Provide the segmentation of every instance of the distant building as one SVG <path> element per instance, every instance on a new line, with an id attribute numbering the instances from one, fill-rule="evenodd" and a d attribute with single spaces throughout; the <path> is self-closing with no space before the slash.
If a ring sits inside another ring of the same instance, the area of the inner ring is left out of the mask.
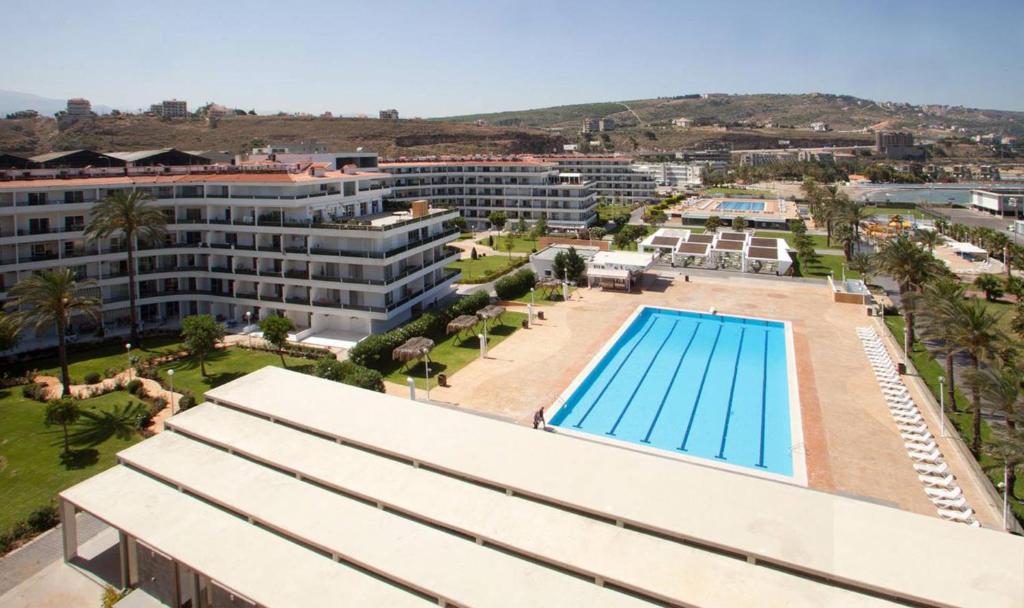
<path id="1" fill-rule="evenodd" d="M 671 120 L 673 125 L 678 127 L 687 128 L 691 127 L 693 122 L 692 119 L 682 117 Z"/>
<path id="2" fill-rule="evenodd" d="M 684 162 L 697 161 L 714 161 L 728 164 L 731 159 L 731 154 L 729 150 L 725 149 L 706 149 L 704 150 L 690 150 L 677 152 L 675 155 L 677 159 Z"/>
<path id="3" fill-rule="evenodd" d="M 395 109 L 388 109 L 379 111 L 379 120 L 399 120 L 399 112 Z"/>
<path id="4" fill-rule="evenodd" d="M 161 110 L 160 115 L 167 118 L 182 118 L 188 116 L 187 101 L 171 100 L 163 100 L 160 105 Z"/>
<path id="5" fill-rule="evenodd" d="M 92 115 L 91 104 L 89 100 L 82 98 L 73 98 L 67 100 L 66 112 L 68 116 L 79 117 L 89 116 Z"/>
<path id="6" fill-rule="evenodd" d="M 614 119 L 610 118 L 601 118 L 599 121 L 599 129 L 601 132 L 615 130 L 616 126 Z"/>
<path id="7" fill-rule="evenodd" d="M 675 188 L 682 188 L 688 186 L 694 186 L 702 184 L 703 172 L 705 168 L 713 170 L 727 168 L 727 163 L 720 161 L 696 161 L 685 163 L 654 163 L 634 164 L 634 170 L 653 176 L 656 185 Z"/>
<path id="8" fill-rule="evenodd" d="M 6 119 L 17 119 L 34 118 L 38 116 L 38 112 L 35 110 L 28 109 L 14 112 L 6 115 Z"/>
<path id="9" fill-rule="evenodd" d="M 486 120 L 482 119 L 478 119 L 474 121 L 474 124 L 479 127 L 485 126 L 489 123 Z"/>
<path id="10" fill-rule="evenodd" d="M 739 164 L 742 166 L 749 166 L 753 167 L 762 166 L 797 160 L 797 155 L 791 152 L 743 152 L 739 154 Z"/>
<path id="11" fill-rule="evenodd" d="M 252 149 L 252 155 L 289 154 L 324 154 L 328 152 L 328 145 L 317 142 L 293 142 L 291 143 L 275 143 Z"/>
<path id="12" fill-rule="evenodd" d="M 807 150 L 799 150 L 797 157 L 798 160 L 804 162 L 834 162 L 835 158 L 834 154 L 830 152 Z"/>
<path id="13" fill-rule="evenodd" d="M 875 152 L 879 155 L 891 160 L 919 160 L 925 157 L 924 149 L 914 145 L 914 136 L 908 132 L 890 132 L 880 131 L 875 133 Z"/>
<path id="14" fill-rule="evenodd" d="M 581 133 L 591 133 L 599 131 L 600 129 L 601 120 L 597 118 L 584 118 L 582 120 Z"/>
<path id="15" fill-rule="evenodd" d="M 994 215 L 1013 216 L 1019 217 L 1024 214 L 1024 188 L 993 188 L 989 189 L 971 190 L 971 207 Z"/>
<path id="16" fill-rule="evenodd" d="M 810 123 L 810 127 L 813 131 L 824 132 L 831 130 L 827 123 L 818 121 L 820 122 L 814 122 Z"/>

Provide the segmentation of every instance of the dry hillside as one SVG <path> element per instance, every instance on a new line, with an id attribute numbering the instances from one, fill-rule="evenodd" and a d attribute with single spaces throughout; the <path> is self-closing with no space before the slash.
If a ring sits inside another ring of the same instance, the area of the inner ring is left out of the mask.
<path id="1" fill-rule="evenodd" d="M 139 116 L 103 116 L 76 124 L 59 132 L 54 119 L 44 118 L 0 121 L 0 151 L 23 155 L 82 148 L 113 151 L 173 147 L 189 150 L 212 149 L 239 152 L 252 148 L 254 143 L 319 142 L 334 150 L 354 150 L 359 146 L 387 157 L 479 153 L 498 154 L 559 151 L 563 142 L 560 135 L 531 128 L 484 126 L 416 120 L 384 121 L 372 119 L 256 116 L 242 116 L 223 118 L 214 127 L 199 119 L 171 120 Z"/>

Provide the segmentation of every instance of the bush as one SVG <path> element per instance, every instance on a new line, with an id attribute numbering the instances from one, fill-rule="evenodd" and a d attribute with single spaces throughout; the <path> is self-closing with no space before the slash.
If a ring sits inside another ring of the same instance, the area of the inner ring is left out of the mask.
<path id="1" fill-rule="evenodd" d="M 522 269 L 513 274 L 502 278 L 495 283 L 495 290 L 499 298 L 503 300 L 511 300 L 523 295 L 536 285 L 536 277 L 533 271 L 529 269 Z"/>
<path id="2" fill-rule="evenodd" d="M 142 393 L 143 383 L 138 379 L 133 379 L 128 382 L 125 388 L 130 394 L 138 396 Z"/>
<path id="3" fill-rule="evenodd" d="M 354 364 L 367 368 L 379 370 L 391 361 L 391 352 L 411 337 L 421 336 L 442 335 L 449 321 L 458 316 L 468 314 L 474 314 L 489 303 L 489 296 L 481 291 L 461 298 L 450 307 L 440 312 L 427 312 L 408 324 L 381 334 L 371 335 L 361 341 L 349 351 L 349 358 Z"/>
<path id="4" fill-rule="evenodd" d="M 185 392 L 176 401 L 176 411 L 184 411 L 194 407 L 197 403 L 196 398 L 190 392 Z"/>
<path id="5" fill-rule="evenodd" d="M 84 380 L 85 384 L 98 384 L 102 379 L 102 375 L 98 372 L 90 372 L 85 375 Z"/>
<path id="6" fill-rule="evenodd" d="M 59 522 L 58 508 L 53 504 L 49 504 L 33 511 L 26 520 L 29 527 L 34 531 L 41 532 L 56 526 Z"/>

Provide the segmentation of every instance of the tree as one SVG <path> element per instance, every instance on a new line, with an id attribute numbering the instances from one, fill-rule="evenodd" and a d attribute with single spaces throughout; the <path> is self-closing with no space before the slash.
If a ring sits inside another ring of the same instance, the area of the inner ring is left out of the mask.
<path id="1" fill-rule="evenodd" d="M 646 234 L 646 230 L 642 226 L 634 225 L 626 225 L 615 235 L 614 242 L 615 246 L 620 249 L 630 248 L 635 244 L 636 240 L 640 238 Z"/>
<path id="2" fill-rule="evenodd" d="M 991 274 L 981 274 L 975 278 L 973 285 L 984 292 L 985 296 L 988 301 L 996 301 L 1004 295 L 1002 280 L 998 276 Z"/>
<path id="3" fill-rule="evenodd" d="M 472 247 L 471 250 L 471 256 L 470 256 L 472 260 L 476 260 L 478 259 L 478 255 L 477 251 L 475 247 Z"/>
<path id="4" fill-rule="evenodd" d="M 553 274 L 560 279 L 565 278 L 571 282 L 576 282 L 584 273 L 586 268 L 586 264 L 583 258 L 577 252 L 574 247 L 570 247 L 568 250 L 559 252 L 554 258 L 553 267 Z"/>
<path id="5" fill-rule="evenodd" d="M 915 339 L 913 296 L 920 290 L 927 281 L 941 274 L 940 264 L 931 253 L 919 247 L 905 235 L 899 235 L 883 243 L 876 254 L 875 264 L 879 271 L 892 277 L 898 284 L 905 322 L 905 339 L 904 348 L 907 353 L 912 352 Z"/>
<path id="6" fill-rule="evenodd" d="M 955 358 L 960 351 L 951 332 L 951 324 L 956 322 L 959 311 L 959 306 L 964 297 L 966 288 L 960 281 L 954 278 L 943 277 L 928 284 L 923 291 L 924 306 L 922 312 L 922 325 L 926 336 L 934 340 L 939 351 L 943 353 L 945 360 L 945 369 L 947 401 L 953 412 L 957 411 Z"/>
<path id="7" fill-rule="evenodd" d="M 216 350 L 217 345 L 224 337 L 224 328 L 210 315 L 193 315 L 183 318 L 181 325 L 183 342 L 186 350 L 200 362 L 201 376 L 206 377 L 205 361 L 208 356 Z"/>
<path id="8" fill-rule="evenodd" d="M 135 254 L 137 245 L 158 242 L 166 233 L 166 217 L 162 211 L 151 204 L 148 194 L 138 190 L 115 190 L 104 199 L 93 206 L 84 233 L 87 238 L 94 239 L 106 238 L 118 233 L 123 239 L 128 268 L 131 342 L 135 344 L 141 343 L 138 331 L 137 289 L 136 279 Z"/>
<path id="9" fill-rule="evenodd" d="M 510 234 L 503 239 L 503 248 L 507 251 L 509 259 L 511 260 L 512 255 L 515 245 L 515 240 L 514 236 Z"/>
<path id="10" fill-rule="evenodd" d="M 78 421 L 82 414 L 82 411 L 76 400 L 66 396 L 64 398 L 49 401 L 46 406 L 44 414 L 44 424 L 47 426 L 61 426 L 63 431 L 64 455 L 70 454 L 70 445 L 68 427 Z"/>
<path id="11" fill-rule="evenodd" d="M 721 219 L 717 216 L 711 216 L 706 219 L 705 224 L 705 230 L 710 233 L 715 233 L 722 224 Z"/>
<path id="12" fill-rule="evenodd" d="M 77 282 L 70 267 L 39 272 L 22 279 L 9 290 L 10 306 L 17 309 L 12 315 L 15 323 L 22 327 L 31 327 L 40 333 L 52 327 L 56 329 L 58 340 L 58 352 L 64 396 L 70 395 L 71 380 L 68 367 L 66 343 L 68 329 L 72 315 L 77 312 L 86 314 L 98 322 L 101 303 L 99 299 L 85 294 L 96 287 L 94 281 Z"/>
<path id="13" fill-rule="evenodd" d="M 1011 497 L 1018 498 L 1015 491 L 1017 475 L 1017 470 L 1024 462 L 1024 430 L 1020 427 L 1004 427 L 993 425 L 992 434 L 988 448 L 989 452 L 996 457 L 1003 460 L 1005 475 L 1007 481 L 1006 490 Z"/>
<path id="14" fill-rule="evenodd" d="M 1014 317 L 1011 321 L 1011 329 L 1024 340 L 1024 301 L 1017 303 Z"/>
<path id="15" fill-rule="evenodd" d="M 873 275 L 875 269 L 874 260 L 870 254 L 863 252 L 857 252 L 851 256 L 848 265 L 851 270 L 858 272 L 861 276 L 863 281 L 868 284 L 871 276 Z"/>
<path id="16" fill-rule="evenodd" d="M 284 356 L 284 348 L 287 342 L 288 334 L 294 330 L 294 325 L 290 318 L 274 315 L 263 319 L 258 323 L 264 339 L 276 349 L 281 359 L 282 366 L 286 367 Z"/>
<path id="17" fill-rule="evenodd" d="M 516 236 L 525 234 L 527 231 L 527 226 L 524 217 L 519 217 L 516 223 L 514 232 Z"/>
<path id="18" fill-rule="evenodd" d="M 836 240 L 842 244 L 845 259 L 848 261 L 852 258 L 854 244 L 857 240 L 857 237 L 852 226 L 848 224 L 840 224 L 834 229 L 833 236 Z"/>
<path id="19" fill-rule="evenodd" d="M 940 233 L 934 230 L 929 230 L 917 229 L 914 234 L 914 240 L 918 243 L 926 247 L 931 252 L 933 252 L 935 248 L 943 243 L 944 239 Z"/>
<path id="20" fill-rule="evenodd" d="M 461 216 L 457 216 L 448 221 L 451 227 L 456 228 L 461 232 L 466 232 L 468 228 L 468 224 L 466 219 Z"/>
<path id="21" fill-rule="evenodd" d="M 748 223 L 745 217 L 741 216 L 736 216 L 732 221 L 732 227 L 734 231 L 741 232 L 747 229 Z"/>
<path id="22" fill-rule="evenodd" d="M 661 225 L 667 222 L 667 215 L 663 210 L 659 209 L 654 209 L 648 213 L 646 219 L 647 223 L 657 226 Z"/>
<path id="23" fill-rule="evenodd" d="M 542 215 L 533 226 L 530 232 L 531 237 L 534 242 L 540 237 L 545 236 L 548 232 L 548 225 L 546 217 Z"/>
<path id="24" fill-rule="evenodd" d="M 488 216 L 488 221 L 494 228 L 500 232 L 504 227 L 507 222 L 507 217 L 504 212 L 496 211 L 492 211 Z"/>
<path id="25" fill-rule="evenodd" d="M 16 318 L 11 315 L 0 313 L 0 351 L 5 351 L 15 347 L 20 342 L 20 334 L 21 328 Z"/>
<path id="26" fill-rule="evenodd" d="M 959 302 L 955 307 L 953 321 L 949 329 L 949 338 L 963 352 L 968 356 L 975 376 L 980 373 L 981 362 L 992 357 L 1001 341 L 1001 333 L 998 325 L 1002 315 L 990 313 L 984 302 L 974 298 L 967 298 Z M 971 449 L 976 458 L 980 457 L 982 440 L 981 433 L 981 385 L 974 382 L 971 388 L 973 437 Z"/>

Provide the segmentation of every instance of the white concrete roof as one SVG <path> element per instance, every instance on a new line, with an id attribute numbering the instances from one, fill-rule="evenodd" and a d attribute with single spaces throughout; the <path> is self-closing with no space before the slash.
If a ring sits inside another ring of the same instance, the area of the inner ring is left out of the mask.
<path id="1" fill-rule="evenodd" d="M 867 502 L 599 444 L 361 390 L 275 368 L 266 368 L 208 392 L 207 398 L 385 454 L 427 465 L 436 469 L 649 530 L 905 598 L 952 605 L 1020 606 L 1024 601 L 1024 539 L 984 529 L 976 529 Z"/>
<path id="2" fill-rule="evenodd" d="M 959 253 L 970 253 L 987 254 L 987 250 L 968 242 L 953 242 L 952 245 L 953 249 Z"/>
<path id="3" fill-rule="evenodd" d="M 628 280 L 631 271 L 623 269 L 597 268 L 590 268 L 587 273 L 587 277 L 596 279 L 601 278 L 615 279 L 622 280 Z"/>
<path id="4" fill-rule="evenodd" d="M 714 553 L 604 523 L 597 520 L 465 482 L 458 479 L 304 433 L 235 410 L 206 403 L 173 418 L 167 424 L 177 432 L 262 463 L 271 463 L 279 469 L 297 473 L 323 486 L 382 505 L 394 511 L 413 514 L 442 528 L 453 530 L 549 564 L 555 564 L 581 574 L 600 577 L 609 582 L 670 603 L 709 606 L 753 605 L 770 596 L 779 605 L 810 603 L 832 606 L 881 605 L 881 600 Z M 145 442 L 122 454 L 136 464 Z M 165 444 L 159 457 L 177 459 Z"/>
<path id="5" fill-rule="evenodd" d="M 426 600 L 315 553 L 184 494 L 169 486 L 121 466 L 115 466 L 61 493 L 62 497 L 160 552 L 193 568 L 240 595 L 265 606 L 430 606 Z"/>
<path id="6" fill-rule="evenodd" d="M 599 251 L 590 261 L 588 267 L 588 274 L 590 266 L 617 266 L 628 267 L 636 269 L 647 269 L 653 262 L 654 256 L 650 253 L 643 253 L 627 251 Z"/>

